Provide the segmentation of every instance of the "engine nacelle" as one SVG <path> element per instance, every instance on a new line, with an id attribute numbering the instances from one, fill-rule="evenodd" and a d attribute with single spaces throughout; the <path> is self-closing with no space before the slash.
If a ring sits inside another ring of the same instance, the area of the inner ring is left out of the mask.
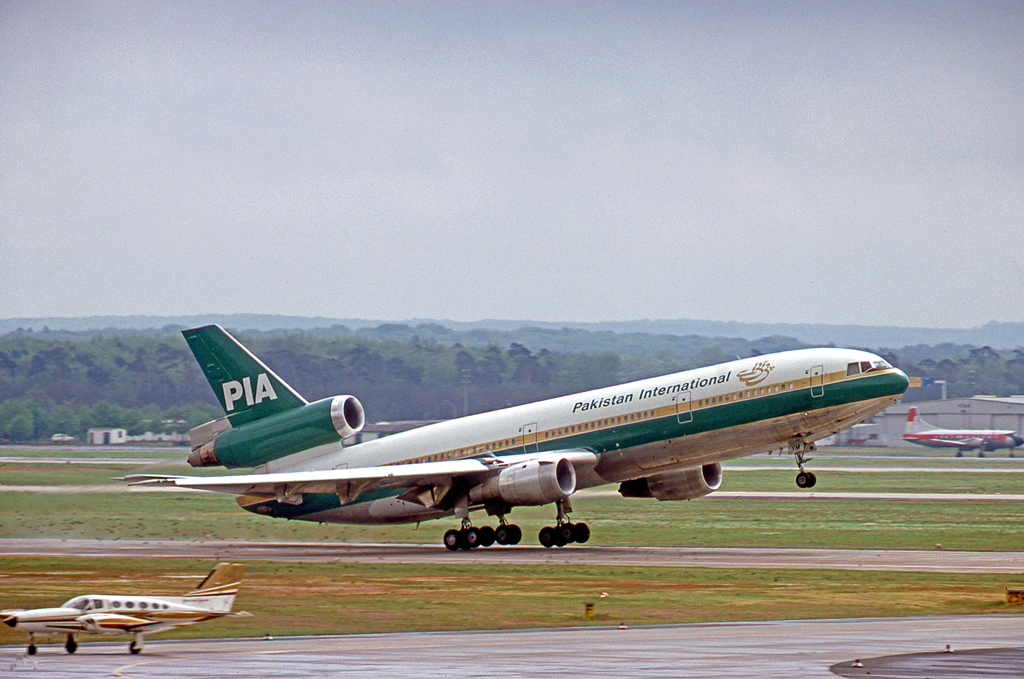
<path id="1" fill-rule="evenodd" d="M 542 505 L 567 498 L 575 491 L 576 483 L 575 468 L 567 458 L 560 458 L 556 460 L 530 460 L 506 468 L 479 485 L 470 490 L 470 500 L 474 502 L 483 502 L 499 500 L 511 505 Z"/>
<path id="2" fill-rule="evenodd" d="M 110 614 L 98 613 L 79 617 L 77 621 L 81 623 L 86 631 L 98 634 L 111 633 L 122 633 L 125 631 L 124 624 L 127 618 L 133 618 L 127 613 L 122 615 L 116 614 Z"/>
<path id="3" fill-rule="evenodd" d="M 297 408 L 258 419 L 233 428 L 224 420 L 217 420 L 190 431 L 193 450 L 188 457 L 189 464 L 194 467 L 222 465 L 229 468 L 252 467 L 307 449 L 340 441 L 360 431 L 366 422 L 362 404 L 353 396 L 344 395 L 325 399 Z"/>
<path id="4" fill-rule="evenodd" d="M 722 469 L 719 463 L 711 463 L 701 467 L 661 473 L 648 477 L 626 481 L 620 484 L 619 493 L 625 497 L 655 498 L 659 500 L 688 500 L 706 496 L 720 487 L 722 480 Z"/>

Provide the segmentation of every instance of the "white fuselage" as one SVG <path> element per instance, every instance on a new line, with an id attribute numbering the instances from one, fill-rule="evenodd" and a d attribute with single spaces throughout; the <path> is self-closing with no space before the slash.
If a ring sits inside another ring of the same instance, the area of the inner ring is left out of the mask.
<path id="1" fill-rule="evenodd" d="M 577 490 L 787 447 L 796 439 L 808 443 L 865 420 L 895 402 L 906 388 L 907 377 L 874 354 L 857 350 L 821 348 L 764 355 L 443 422 L 342 448 L 334 446 L 282 458 L 258 468 L 257 472 L 311 471 L 519 455 L 550 451 L 584 450 L 593 453 L 596 464 L 577 468 Z M 292 517 L 327 522 L 379 523 L 417 521 L 451 514 L 398 499 L 391 494 Z"/>

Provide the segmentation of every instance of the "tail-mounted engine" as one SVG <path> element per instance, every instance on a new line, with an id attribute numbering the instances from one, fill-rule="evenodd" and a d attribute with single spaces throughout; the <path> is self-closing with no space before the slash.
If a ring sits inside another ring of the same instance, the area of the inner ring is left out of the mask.
<path id="1" fill-rule="evenodd" d="M 706 496 L 720 487 L 722 480 L 722 469 L 719 463 L 711 463 L 701 467 L 661 473 L 648 477 L 625 481 L 620 484 L 619 492 L 623 497 L 646 498 L 655 498 L 659 500 L 688 500 Z"/>
<path id="2" fill-rule="evenodd" d="M 188 457 L 189 464 L 194 467 L 222 465 L 229 468 L 252 467 L 307 449 L 340 441 L 360 431 L 366 422 L 362 405 L 355 397 L 345 395 L 321 400 L 301 407 L 267 416 L 232 428 L 226 417 L 190 430 L 192 451 Z"/>

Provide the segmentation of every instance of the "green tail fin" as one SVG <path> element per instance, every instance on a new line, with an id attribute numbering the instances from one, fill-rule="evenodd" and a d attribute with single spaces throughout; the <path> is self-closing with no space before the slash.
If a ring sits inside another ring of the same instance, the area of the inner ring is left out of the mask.
<path id="1" fill-rule="evenodd" d="M 306 405 L 308 402 L 227 332 L 217 324 L 182 331 L 183 335 L 233 426 Z"/>

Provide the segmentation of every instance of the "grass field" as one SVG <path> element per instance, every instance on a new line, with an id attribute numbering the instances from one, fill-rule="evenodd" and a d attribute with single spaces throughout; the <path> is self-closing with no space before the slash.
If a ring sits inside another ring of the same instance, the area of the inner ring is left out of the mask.
<path id="1" fill-rule="evenodd" d="M 646 624 L 735 620 L 1023 612 L 1005 603 L 1005 587 L 1024 585 L 1024 576 L 842 571 L 550 566 L 478 566 L 448 562 L 427 565 L 251 562 L 237 607 L 255 614 L 184 629 L 168 636 L 238 636 L 497 628 L 605 624 Z M 710 497 L 690 502 L 628 500 L 606 493 L 583 493 L 574 498 L 574 518 L 591 524 L 594 545 L 631 545 L 922 549 L 1023 550 L 1024 503 L 984 499 L 1024 492 L 1024 459 L 891 457 L 891 451 L 874 451 L 872 455 L 840 458 L 823 454 L 811 465 L 819 477 L 814 493 L 947 493 L 950 500 L 921 500 Z M 127 455 L 153 459 L 153 464 L 93 465 L 84 452 L 73 455 L 80 460 L 59 464 L 4 463 L 0 468 L 0 486 L 46 486 L 59 492 L 0 491 L 0 537 L 353 541 L 437 543 L 454 521 L 429 522 L 421 526 L 365 527 L 279 521 L 244 513 L 227 494 L 125 491 L 112 477 L 147 471 L 185 473 L 179 450 Z M 196 584 L 213 564 L 186 561 L 0 557 L 0 608 L 56 605 L 86 591 L 177 594 Z M 722 491 L 795 491 L 793 460 L 759 457 L 728 464 Z M 552 508 L 518 508 L 512 516 L 531 543 L 540 527 L 553 521 Z M 24 637 L 0 625 L 0 643 L 23 643 Z M 584 617 L 584 602 L 596 602 L 596 616 Z"/>
<path id="2" fill-rule="evenodd" d="M 1005 602 L 1005 588 L 1014 581 L 1008 576 L 844 571 L 622 567 L 484 566 L 443 563 L 427 565 L 253 562 L 249 566 L 235 609 L 251 612 L 253 617 L 229 618 L 168 633 L 170 637 L 237 636 L 354 633 L 625 624 L 632 625 L 719 621 L 1021 612 Z M 199 582 L 209 564 L 168 560 L 0 558 L 3 606 L 30 607 L 56 605 L 80 593 L 180 593 Z M 25 636 L 0 628 L 0 644 L 23 643 Z M 595 616 L 586 617 L 583 606 L 595 602 Z"/>

